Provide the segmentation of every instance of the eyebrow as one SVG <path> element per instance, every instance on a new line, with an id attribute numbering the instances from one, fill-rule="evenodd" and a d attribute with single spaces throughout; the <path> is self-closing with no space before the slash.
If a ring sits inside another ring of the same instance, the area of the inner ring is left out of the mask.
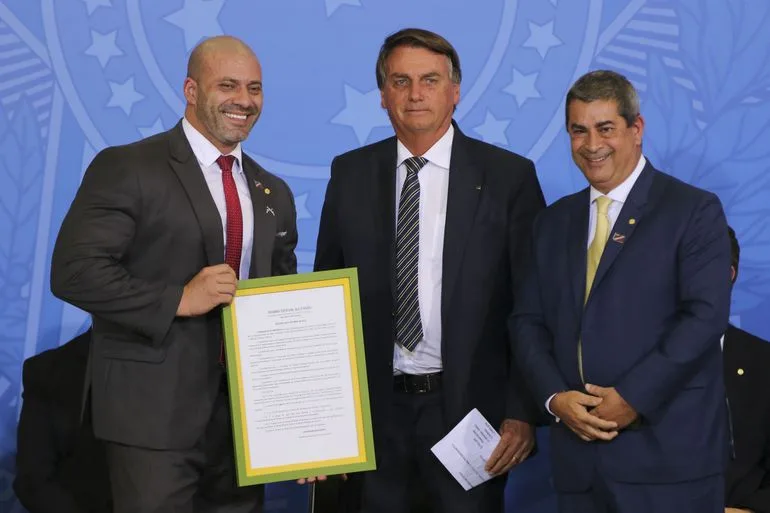
<path id="1" fill-rule="evenodd" d="M 442 75 L 437 71 L 432 71 L 427 73 L 426 73 L 419 76 L 420 79 L 427 78 L 435 77 L 439 77 Z M 391 78 L 412 78 L 408 74 L 395 72 L 390 75 Z"/>
<path id="2" fill-rule="evenodd" d="M 614 125 L 614 121 L 610 120 L 605 120 L 607 121 L 601 121 L 593 125 L 597 128 L 601 128 L 610 125 Z M 569 125 L 571 129 L 587 129 L 584 125 L 576 123 L 573 123 Z"/>
<path id="3" fill-rule="evenodd" d="M 222 77 L 219 82 L 224 82 L 239 83 L 239 80 L 236 79 L 232 77 Z M 255 80 L 257 81 L 252 81 L 248 82 L 247 86 L 253 86 L 255 85 L 262 86 L 262 81 L 260 80 Z"/>

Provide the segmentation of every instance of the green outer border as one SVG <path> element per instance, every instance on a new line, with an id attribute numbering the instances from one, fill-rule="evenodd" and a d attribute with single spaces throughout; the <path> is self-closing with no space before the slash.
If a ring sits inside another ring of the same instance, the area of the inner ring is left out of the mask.
<path id="1" fill-rule="evenodd" d="M 237 290 L 245 290 L 269 286 L 314 282 L 346 278 L 350 284 L 354 339 L 356 355 L 360 397 L 363 420 L 365 461 L 343 465 L 330 465 L 257 476 L 248 476 L 246 472 L 247 457 L 243 445 L 241 398 L 241 391 L 238 385 L 238 375 L 241 370 L 236 366 L 233 327 L 230 320 L 232 307 L 228 305 L 222 309 L 222 317 L 226 355 L 227 369 L 237 369 L 237 372 L 228 372 L 229 395 L 238 485 L 242 486 L 292 480 L 317 475 L 331 475 L 372 470 L 376 468 L 372 430 L 364 345 L 360 306 L 360 298 L 357 273 L 357 268 L 344 269 L 244 280 L 238 282 Z"/>

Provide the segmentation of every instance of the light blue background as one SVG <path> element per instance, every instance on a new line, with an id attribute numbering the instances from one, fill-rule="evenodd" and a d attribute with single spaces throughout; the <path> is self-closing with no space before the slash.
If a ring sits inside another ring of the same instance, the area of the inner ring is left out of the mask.
<path id="1" fill-rule="evenodd" d="M 334 155 L 392 134 L 385 113 L 380 109 L 374 74 L 375 55 L 385 35 L 405 26 L 423 26 L 445 35 L 458 48 L 463 66 L 462 99 L 455 117 L 465 132 L 535 159 L 548 202 L 586 185 L 571 161 L 563 125 L 563 97 L 573 79 L 590 69 L 611 68 L 626 74 L 640 90 L 646 122 L 645 153 L 657 167 L 718 194 L 743 246 L 740 277 L 733 299 L 733 321 L 762 337 L 770 337 L 769 225 L 770 191 L 770 4 L 765 0 L 275 0 L 0 0 L 0 511 L 21 511 L 11 491 L 22 360 L 68 340 L 87 324 L 87 316 L 51 297 L 48 284 L 51 249 L 59 226 L 89 160 L 104 146 L 129 142 L 174 126 L 184 109 L 181 89 L 188 52 L 202 37 L 225 33 L 246 39 L 263 61 L 266 110 L 245 147 L 262 165 L 288 179 L 297 199 L 300 238 L 298 252 L 301 272 L 310 270 L 329 163 Z M 511 474 L 508 509 L 533 513 L 554 511 L 544 443 L 539 456 Z M 268 509 L 277 512 L 302 512 L 303 493 L 293 485 L 271 487 Z"/>

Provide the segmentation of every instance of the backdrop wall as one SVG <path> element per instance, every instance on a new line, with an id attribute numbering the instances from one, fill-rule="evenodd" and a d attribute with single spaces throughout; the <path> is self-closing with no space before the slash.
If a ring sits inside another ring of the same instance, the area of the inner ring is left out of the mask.
<path id="1" fill-rule="evenodd" d="M 770 4 L 765 0 L 299 0 L 0 0 L 0 511 L 21 511 L 11 491 L 22 360 L 68 340 L 88 325 L 87 315 L 51 297 L 49 286 L 50 257 L 55 236 L 88 162 L 104 146 L 129 142 L 174 126 L 183 111 L 182 84 L 188 52 L 202 37 L 225 33 L 241 37 L 253 47 L 264 63 L 265 111 L 245 147 L 262 165 L 287 179 L 296 196 L 300 234 L 298 253 L 301 271 L 311 270 L 318 221 L 331 159 L 337 154 L 392 134 L 375 85 L 374 64 L 379 46 L 386 35 L 405 26 L 427 27 L 446 36 L 458 48 L 463 66 L 462 99 L 455 118 L 466 133 L 535 159 L 548 202 L 584 187 L 586 183 L 571 161 L 564 127 L 563 98 L 573 80 L 591 68 L 610 68 L 626 74 L 640 90 L 646 122 L 645 153 L 658 168 L 718 194 L 743 246 L 740 277 L 733 298 L 733 321 L 764 338 L 770 337 L 770 321 L 765 313 L 770 305 L 770 221 Z M 541 456 L 513 472 L 508 491 L 510 511 L 547 512 L 554 508 L 544 445 Z M 269 509 L 275 512 L 302 512 L 303 493 L 293 485 L 271 487 Z"/>

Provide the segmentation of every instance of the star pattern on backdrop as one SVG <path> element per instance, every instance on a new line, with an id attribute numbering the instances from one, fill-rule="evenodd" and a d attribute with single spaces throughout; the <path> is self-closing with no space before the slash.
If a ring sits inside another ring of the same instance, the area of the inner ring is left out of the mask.
<path id="1" fill-rule="evenodd" d="M 146 138 L 159 133 L 165 130 L 161 118 L 157 117 L 153 124 L 149 126 L 141 127 L 137 128 L 143 138 Z"/>
<path id="2" fill-rule="evenodd" d="M 355 133 L 359 143 L 364 144 L 374 128 L 389 125 L 389 121 L 380 104 L 381 95 L 379 89 L 376 88 L 364 94 L 345 83 L 345 101 L 346 105 L 330 122 L 351 127 Z"/>
<path id="3" fill-rule="evenodd" d="M 144 95 L 136 91 L 134 84 L 134 77 L 131 77 L 121 84 L 114 82 L 109 82 L 109 86 L 112 92 L 112 95 L 107 105 L 109 107 L 120 107 L 128 117 L 130 115 L 134 104 L 143 99 Z"/>
<path id="4" fill-rule="evenodd" d="M 223 31 L 218 21 L 218 17 L 224 4 L 224 0 L 184 0 L 184 4 L 182 8 L 164 18 L 168 22 L 182 29 L 184 33 L 185 42 L 187 50 L 190 50 L 202 39 L 213 36 L 222 35 Z"/>
<path id="5" fill-rule="evenodd" d="M 101 34 L 95 31 L 91 31 L 92 43 L 85 52 L 86 55 L 96 57 L 102 68 L 106 67 L 112 57 L 118 57 L 124 55 L 123 51 L 116 45 L 117 30 L 106 34 Z"/>
<path id="6" fill-rule="evenodd" d="M 536 86 L 536 81 L 538 77 L 538 72 L 525 75 L 514 68 L 512 82 L 502 90 L 507 93 L 515 97 L 518 106 L 520 107 L 529 99 L 541 98 L 541 95 Z"/>
<path id="7" fill-rule="evenodd" d="M 300 195 L 295 197 L 295 203 L 297 216 L 297 220 L 312 219 L 313 217 L 307 207 L 307 201 L 310 193 L 304 193 Z"/>
<path id="8" fill-rule="evenodd" d="M 489 109 L 486 113 L 485 121 L 480 125 L 473 128 L 476 133 L 480 135 L 485 142 L 492 144 L 508 145 L 508 140 L 505 132 L 511 121 L 504 119 L 496 119 Z"/>
<path id="9" fill-rule="evenodd" d="M 524 47 L 536 49 L 540 56 L 544 59 L 551 48 L 564 44 L 554 33 L 554 22 L 551 21 L 543 25 L 539 25 L 533 22 L 529 22 L 530 35 L 523 45 Z"/>
<path id="10" fill-rule="evenodd" d="M 341 6 L 345 5 L 361 7 L 360 0 L 325 0 L 326 16 L 329 17 L 337 11 Z"/>
<path id="11" fill-rule="evenodd" d="M 97 8 L 102 6 L 107 7 L 112 7 L 111 0 L 81 0 L 86 4 L 87 10 L 89 16 L 93 14 L 93 13 Z"/>

